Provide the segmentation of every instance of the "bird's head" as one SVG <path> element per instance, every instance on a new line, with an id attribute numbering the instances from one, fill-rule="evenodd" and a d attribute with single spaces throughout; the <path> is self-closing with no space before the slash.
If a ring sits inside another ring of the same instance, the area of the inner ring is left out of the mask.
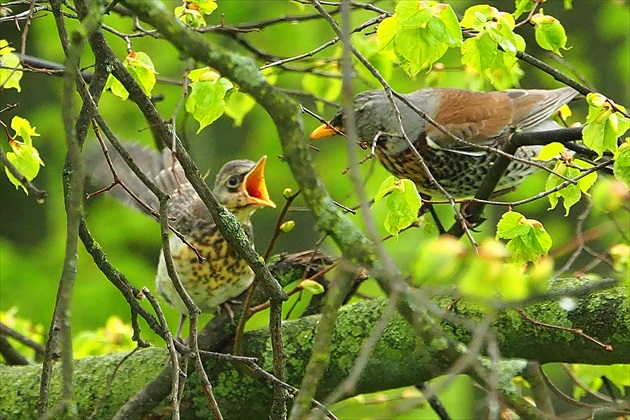
<path id="1" fill-rule="evenodd" d="M 263 156 L 257 163 L 249 160 L 234 160 L 227 163 L 223 166 L 217 175 L 213 191 L 218 200 L 229 210 L 233 212 L 237 217 L 240 215 L 248 215 L 260 207 L 276 207 L 275 203 L 270 199 L 264 177 L 264 169 L 267 156 Z"/>

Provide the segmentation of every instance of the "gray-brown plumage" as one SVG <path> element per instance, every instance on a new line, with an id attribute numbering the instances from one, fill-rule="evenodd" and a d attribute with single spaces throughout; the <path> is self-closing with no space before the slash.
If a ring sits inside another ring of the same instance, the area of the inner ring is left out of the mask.
<path id="1" fill-rule="evenodd" d="M 253 273 L 250 268 L 227 243 L 212 220 L 211 215 L 185 176 L 182 168 L 169 150 L 159 152 L 134 144 L 126 146 L 138 167 L 165 192 L 171 196 L 168 209 L 169 223 L 182 234 L 198 251 L 205 259 L 204 263 L 199 261 L 194 251 L 174 235 L 169 240 L 175 268 L 185 289 L 202 312 L 213 312 L 222 304 L 239 295 L 248 288 L 253 280 Z M 250 217 L 255 210 L 264 206 L 275 207 L 268 194 L 264 178 L 265 156 L 256 163 L 248 160 L 236 160 L 226 163 L 217 174 L 213 192 L 219 201 L 236 216 L 245 232 L 252 238 L 253 232 Z M 118 154 L 112 152 L 112 161 L 120 180 L 146 204 L 157 211 L 159 206 L 158 199 L 129 168 Z M 166 302 L 183 314 L 187 314 L 187 308 L 177 293 L 167 272 L 163 254 L 160 254 L 156 278 L 157 290 Z M 92 181 L 105 187 L 112 178 L 104 156 L 91 158 Z M 143 209 L 123 188 L 117 186 L 111 190 L 115 196 L 135 208 Z"/>
<path id="2" fill-rule="evenodd" d="M 559 108 L 573 99 L 579 93 L 570 87 L 551 90 L 527 90 L 517 89 L 494 92 L 477 92 L 459 89 L 435 88 L 422 89 L 403 96 L 452 134 L 467 143 L 455 141 L 419 116 L 414 110 L 399 99 L 395 99 L 406 134 L 423 159 L 432 175 L 447 192 L 456 197 L 473 196 L 479 188 L 497 155 L 474 147 L 476 145 L 499 147 L 516 131 L 528 132 L 545 131 L 561 127 L 549 118 Z M 384 90 L 362 92 L 355 98 L 354 105 L 356 127 L 359 140 L 370 146 L 375 143 L 375 155 L 388 171 L 398 177 L 412 180 L 417 186 L 419 191 L 430 196 L 441 195 L 439 188 L 433 184 L 421 166 L 417 157 L 403 137 L 394 109 Z M 533 173 L 536 168 L 526 163 L 512 161 L 497 186 L 497 191 L 517 186 L 523 178 Z M 520 158 L 532 158 L 540 151 L 540 146 L 527 146 L 519 149 L 515 155 Z M 311 133 L 310 139 L 317 139 L 333 135 L 335 131 L 324 124 Z M 343 133 L 345 119 L 339 112 L 329 123 Z"/>

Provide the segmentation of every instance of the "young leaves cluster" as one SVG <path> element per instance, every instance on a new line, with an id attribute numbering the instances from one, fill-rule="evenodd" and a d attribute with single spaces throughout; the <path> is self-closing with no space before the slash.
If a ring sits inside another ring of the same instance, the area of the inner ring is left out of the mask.
<path id="1" fill-rule="evenodd" d="M 462 42 L 462 34 L 459 22 L 451 6 L 433 1 L 402 1 L 396 6 L 395 15 L 382 21 L 378 28 L 377 35 L 383 50 L 391 50 L 395 52 L 401 66 L 409 76 L 413 77 L 423 69 L 431 66 L 445 54 L 449 47 L 460 46 Z"/>
<path id="2" fill-rule="evenodd" d="M 123 65 L 139 84 L 146 94 L 150 95 L 156 82 L 156 72 L 152 61 L 146 53 L 140 52 L 129 51 L 127 56 L 124 60 Z M 127 99 L 129 95 L 127 91 L 121 83 L 110 73 L 104 89 L 110 89 L 113 94 L 119 97 L 123 100 Z"/>
<path id="3" fill-rule="evenodd" d="M 174 12 L 177 17 L 192 28 L 199 28 L 207 25 L 204 16 L 205 15 L 210 15 L 218 6 L 214 0 L 185 0 L 182 5 L 175 8 Z"/>
<path id="4" fill-rule="evenodd" d="M 11 147 L 12 151 L 6 153 L 7 158 L 28 181 L 32 181 L 40 171 L 40 166 L 45 166 L 37 150 L 32 143 L 32 137 L 39 135 L 26 119 L 16 116 L 12 118 L 11 127 L 15 132 L 14 137 L 9 139 L 9 143 Z M 6 167 L 5 172 L 10 181 L 17 187 L 22 187 L 28 196 L 28 191 L 9 171 Z M 23 141 L 16 140 L 19 136 Z"/>
<path id="5" fill-rule="evenodd" d="M 588 191 L 597 180 L 597 172 L 593 172 L 589 173 L 584 176 L 580 176 L 582 172 L 593 167 L 593 165 L 580 159 L 574 159 L 565 152 L 564 145 L 555 142 L 544 146 L 536 159 L 545 161 L 555 157 L 561 156 L 562 158 L 557 161 L 553 169 L 546 182 L 545 189 L 551 190 L 565 182 L 566 178 L 575 179 L 575 183 L 571 183 L 556 191 L 548 195 L 551 210 L 558 204 L 559 198 L 563 198 L 563 204 L 566 211 L 565 215 L 568 215 L 571 207 L 578 202 L 583 194 L 588 195 Z M 565 176 L 564 180 L 561 176 Z"/>
<path id="6" fill-rule="evenodd" d="M 522 74 L 516 56 L 517 51 L 524 51 L 526 44 L 524 39 L 513 31 L 516 25 L 514 16 L 505 12 L 501 12 L 495 8 L 488 5 L 477 5 L 467 9 L 462 20 L 461 25 L 476 32 L 475 36 L 467 39 L 462 48 L 462 62 L 466 65 L 488 78 L 498 88 L 503 89 L 516 85 Z"/>
<path id="7" fill-rule="evenodd" d="M 548 252 L 552 244 L 552 240 L 550 236 L 539 221 L 525 218 L 522 214 L 512 211 L 504 213 L 497 226 L 496 239 L 509 239 L 506 248 L 510 254 L 509 260 L 519 263 L 535 262 Z"/>

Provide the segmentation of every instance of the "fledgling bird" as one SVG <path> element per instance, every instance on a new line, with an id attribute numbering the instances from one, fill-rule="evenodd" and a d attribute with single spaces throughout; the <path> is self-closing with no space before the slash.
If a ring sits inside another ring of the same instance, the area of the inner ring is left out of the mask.
<path id="1" fill-rule="evenodd" d="M 457 198 L 473 196 L 479 188 L 498 154 L 473 147 L 477 145 L 500 147 L 516 132 L 532 132 L 556 129 L 562 127 L 550 118 L 554 112 L 574 98 L 579 92 L 569 87 L 550 90 L 532 90 L 516 89 L 492 92 L 478 92 L 460 89 L 440 88 L 426 88 L 402 96 L 441 125 L 450 133 L 473 146 L 452 139 L 417 114 L 412 108 L 395 98 L 396 104 L 400 112 L 405 133 L 423 159 L 436 181 L 450 194 Z M 412 180 L 420 192 L 430 196 L 442 196 L 440 190 L 430 179 L 420 165 L 417 157 L 402 135 L 395 111 L 384 90 L 373 90 L 361 93 L 354 99 L 355 122 L 359 141 L 374 146 L 374 152 L 379 161 L 395 176 Z M 516 186 L 537 168 L 527 163 L 512 161 L 498 183 L 496 191 L 507 190 Z M 335 129 L 344 133 L 344 116 L 340 112 L 334 116 L 329 125 L 323 124 L 311 133 L 309 139 L 313 140 L 335 135 Z M 530 159 L 538 154 L 541 146 L 525 146 L 518 149 L 516 157 Z"/>
<path id="2" fill-rule="evenodd" d="M 126 147 L 137 165 L 165 192 L 171 196 L 168 207 L 169 224 L 181 233 L 199 252 L 206 259 L 202 263 L 191 248 L 174 235 L 169 239 L 174 265 L 182 284 L 201 312 L 214 312 L 223 304 L 238 296 L 250 286 L 254 277 L 251 269 L 228 244 L 213 221 L 210 213 L 187 179 L 180 164 L 168 149 L 159 152 L 134 144 Z M 251 215 L 260 207 L 275 207 L 269 196 L 264 177 L 265 155 L 257 162 L 246 160 L 234 160 L 225 164 L 217 174 L 213 191 L 219 202 L 235 215 L 249 238 L 253 237 Z M 159 201 L 129 168 L 117 153 L 110 151 L 115 169 L 121 181 L 145 203 L 155 210 L 159 210 Z M 159 258 L 156 279 L 156 287 L 162 298 L 184 316 L 189 312 L 176 291 L 168 274 L 162 252 Z M 112 178 L 102 154 L 100 160 L 93 164 L 92 181 L 104 187 Z M 135 208 L 143 209 L 120 185 L 111 190 L 115 196 Z"/>

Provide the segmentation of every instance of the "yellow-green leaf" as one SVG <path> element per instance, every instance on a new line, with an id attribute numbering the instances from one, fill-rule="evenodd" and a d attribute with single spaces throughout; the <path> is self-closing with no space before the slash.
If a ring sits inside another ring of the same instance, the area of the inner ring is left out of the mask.
<path id="1" fill-rule="evenodd" d="M 551 16 L 538 13 L 531 17 L 531 21 L 534 25 L 535 29 L 535 38 L 539 46 L 544 49 L 551 51 L 561 56 L 562 55 L 560 51 L 562 49 L 566 50 L 567 36 L 564 28 L 559 21 Z"/>
<path id="2" fill-rule="evenodd" d="M 11 52 L 15 50 L 10 47 L 7 41 L 3 39 L 0 39 L 0 86 L 5 89 L 15 88 L 18 92 L 21 91 L 20 83 L 23 73 L 19 57 Z"/>

